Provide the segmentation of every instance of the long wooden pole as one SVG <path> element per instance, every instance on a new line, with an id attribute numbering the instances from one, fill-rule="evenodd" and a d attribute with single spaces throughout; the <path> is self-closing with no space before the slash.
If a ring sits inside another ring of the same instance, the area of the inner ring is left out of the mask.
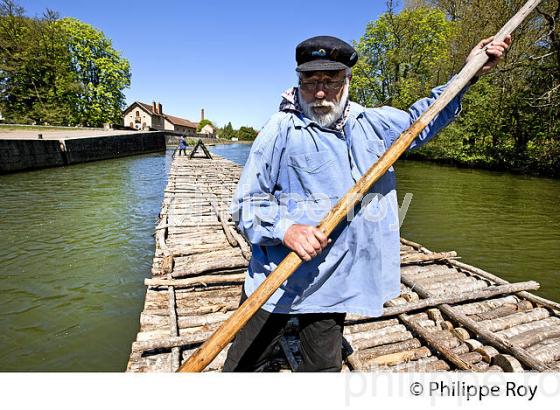
<path id="1" fill-rule="evenodd" d="M 330 235 L 337 225 L 346 217 L 348 213 L 382 175 L 386 172 L 411 144 L 422 131 L 470 81 L 489 59 L 485 47 L 480 50 L 462 69 L 439 97 L 395 142 L 330 211 L 318 226 L 326 235 Z M 201 372 L 218 355 L 257 311 L 301 264 L 302 260 L 295 252 L 291 252 L 255 291 L 215 333 L 179 368 L 179 372 Z M 502 41 L 518 27 L 527 16 L 539 5 L 542 0 L 529 0 L 506 24 L 494 37 L 495 41 Z"/>

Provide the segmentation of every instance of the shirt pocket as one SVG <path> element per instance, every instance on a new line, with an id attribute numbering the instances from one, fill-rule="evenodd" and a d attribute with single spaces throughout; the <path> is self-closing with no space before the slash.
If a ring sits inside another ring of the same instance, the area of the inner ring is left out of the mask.
<path id="1" fill-rule="evenodd" d="M 289 156 L 288 163 L 293 180 L 298 186 L 293 192 L 304 194 L 300 200 L 308 200 L 312 197 L 318 196 L 331 198 L 337 194 L 333 180 L 336 176 L 336 172 L 335 159 L 329 151 L 325 150 L 301 154 L 297 154 Z"/>
<path id="2" fill-rule="evenodd" d="M 310 153 L 291 155 L 289 159 L 289 165 L 293 168 L 302 172 L 310 174 L 315 174 L 320 173 L 322 169 L 327 167 L 335 161 L 327 150 L 319 151 Z"/>

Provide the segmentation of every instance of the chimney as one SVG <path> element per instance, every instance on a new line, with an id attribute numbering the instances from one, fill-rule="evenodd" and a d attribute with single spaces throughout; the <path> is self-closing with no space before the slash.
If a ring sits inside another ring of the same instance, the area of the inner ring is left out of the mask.
<path id="1" fill-rule="evenodd" d="M 201 111 L 201 121 L 205 120 L 204 119 L 204 108 L 202 108 Z"/>
<path id="2" fill-rule="evenodd" d="M 153 101 L 152 107 L 154 114 L 157 114 L 157 110 L 156 103 L 157 102 Z"/>
<path id="3" fill-rule="evenodd" d="M 163 115 L 162 104 L 158 102 L 158 114 Z"/>

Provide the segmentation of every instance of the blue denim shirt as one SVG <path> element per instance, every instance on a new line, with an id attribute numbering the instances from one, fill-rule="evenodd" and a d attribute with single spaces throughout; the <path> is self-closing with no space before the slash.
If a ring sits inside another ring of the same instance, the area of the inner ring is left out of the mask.
<path id="1" fill-rule="evenodd" d="M 341 131 L 323 128 L 294 109 L 286 108 L 273 115 L 258 135 L 252 147 L 233 199 L 231 211 L 238 227 L 252 243 L 252 256 L 244 286 L 247 296 L 251 294 L 277 266 L 291 250 L 282 244 L 285 231 L 294 223 L 316 226 L 336 203 L 413 121 L 417 119 L 442 92 L 445 85 L 432 90 L 431 95 L 414 103 L 407 112 L 389 107 L 368 109 L 351 101 L 348 117 Z M 262 307 L 269 312 L 289 313 L 345 312 L 374 317 L 382 315 L 384 302 L 400 295 L 400 246 L 399 223 L 395 173 L 392 167 L 378 181 L 355 209 L 352 216 L 340 224 L 330 236 L 332 242 L 316 257 L 300 266 Z M 411 149 L 420 146 L 429 140 L 458 115 L 463 91 L 432 122 L 413 143 Z"/>

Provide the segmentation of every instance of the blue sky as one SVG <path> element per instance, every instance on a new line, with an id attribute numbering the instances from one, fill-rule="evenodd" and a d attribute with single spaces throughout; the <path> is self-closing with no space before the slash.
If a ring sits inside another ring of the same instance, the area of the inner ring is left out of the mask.
<path id="1" fill-rule="evenodd" d="M 164 112 L 198 122 L 202 106 L 208 118 L 221 126 L 231 120 L 234 127 L 249 125 L 259 129 L 277 109 L 281 92 L 295 83 L 295 46 L 304 39 L 317 35 L 334 35 L 349 42 L 360 38 L 368 21 L 375 20 L 385 9 L 385 1 L 362 0 L 350 1 L 321 1 L 287 0 L 275 2 L 265 1 L 153 1 L 137 0 L 121 1 L 19 0 L 29 17 L 40 15 L 48 7 L 63 16 L 75 17 L 96 27 L 112 40 L 113 46 L 131 63 L 132 79 L 131 87 L 125 91 L 127 104 L 137 100 L 149 103 L 154 100 L 162 102 Z"/>

